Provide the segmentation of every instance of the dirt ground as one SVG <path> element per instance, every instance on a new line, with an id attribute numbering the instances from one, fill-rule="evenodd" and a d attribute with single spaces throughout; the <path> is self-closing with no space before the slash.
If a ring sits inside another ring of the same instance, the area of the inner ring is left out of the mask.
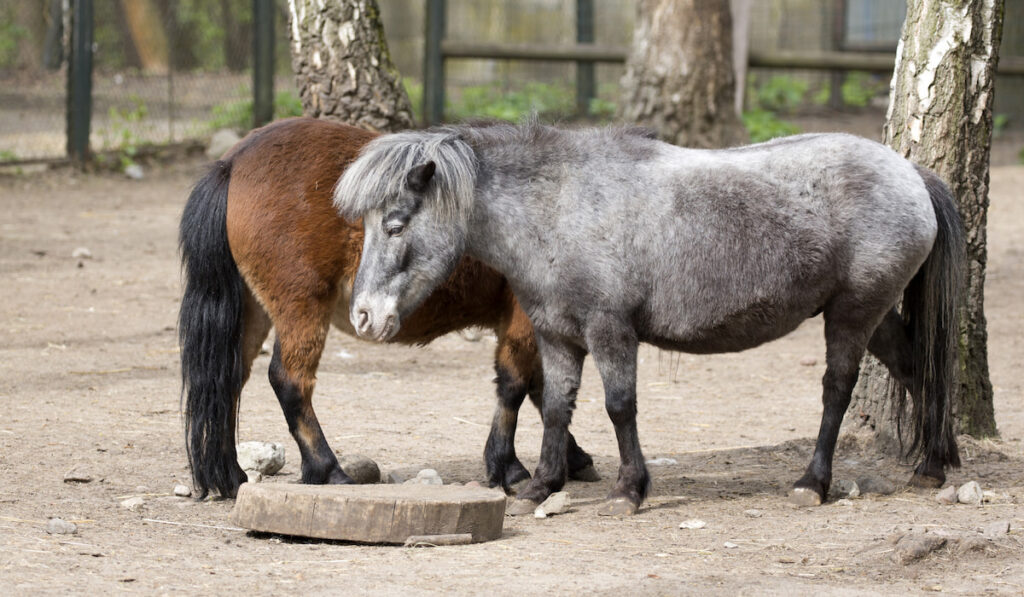
<path id="1" fill-rule="evenodd" d="M 616 476 L 617 452 L 596 374 L 588 360 L 573 428 L 582 446 L 593 454 L 604 481 L 569 484 L 573 511 L 550 519 L 506 518 L 504 538 L 487 544 L 420 549 L 310 541 L 248 534 L 230 525 L 230 500 L 197 501 L 172 496 L 172 487 L 189 479 L 183 447 L 175 325 L 181 288 L 175 238 L 178 216 L 200 163 L 187 160 L 150 170 L 140 183 L 112 175 L 80 175 L 67 171 L 0 179 L 0 478 L 0 594 L 96 593 L 113 590 L 145 593 L 320 594 L 775 594 L 1024 593 L 1024 361 L 1024 201 L 1024 167 L 997 167 L 992 174 L 987 297 L 990 361 L 1001 440 L 963 443 L 964 467 L 949 476 L 953 485 L 975 480 L 997 497 L 983 506 L 939 505 L 933 491 L 906 489 L 802 510 L 789 506 L 783 495 L 807 463 L 819 422 L 823 347 L 820 317 L 776 343 L 741 354 L 714 356 L 677 355 L 643 347 L 639 374 L 640 434 L 647 458 L 672 458 L 678 463 L 652 467 L 654 492 L 640 514 L 624 520 L 599 518 L 595 510 Z M 455 334 L 422 349 L 374 345 L 332 332 L 320 370 L 315 404 L 329 440 L 338 452 L 368 454 L 386 470 L 433 467 L 450 483 L 483 479 L 481 455 L 493 406 L 492 338 L 471 342 Z M 289 462 L 269 483 L 297 481 L 297 451 L 264 373 L 270 357 L 263 355 L 241 402 L 240 439 L 283 442 Z M 901 483 L 910 476 L 910 466 L 876 454 L 867 441 L 845 439 L 836 457 L 836 480 L 878 474 Z M 961 538 L 907 566 L 894 561 L 891 539 L 911 530 Z M 542 434 L 537 413 L 524 406 L 518 450 L 529 469 L 535 465 Z M 76 535 L 48 535 L 43 528 L 49 516 L 77 522 Z M 1009 520 L 1010 533 L 987 539 L 978 530 Z M 134 513 L 119 504 L 131 496 L 142 496 L 146 506 Z M 94 479 L 87 483 L 64 483 L 65 473 L 74 469 Z M 680 529 L 680 523 L 697 517 L 707 523 L 701 530 Z M 92 258 L 71 258 L 78 247 L 88 248 Z"/>

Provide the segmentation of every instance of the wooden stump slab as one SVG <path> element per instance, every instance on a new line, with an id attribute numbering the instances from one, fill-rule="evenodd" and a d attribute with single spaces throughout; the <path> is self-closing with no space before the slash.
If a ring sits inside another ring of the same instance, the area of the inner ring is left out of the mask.
<path id="1" fill-rule="evenodd" d="M 370 543 L 404 543 L 410 536 L 470 534 L 474 543 L 492 540 L 501 537 L 506 499 L 502 492 L 489 489 L 443 485 L 347 485 L 261 484 L 245 483 L 240 487 L 232 515 L 234 524 L 250 530 L 308 537 Z"/>

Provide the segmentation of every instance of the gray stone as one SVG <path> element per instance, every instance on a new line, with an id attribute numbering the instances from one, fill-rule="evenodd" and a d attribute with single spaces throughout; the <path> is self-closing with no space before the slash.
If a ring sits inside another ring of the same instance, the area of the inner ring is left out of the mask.
<path id="1" fill-rule="evenodd" d="M 861 491 L 856 481 L 842 479 L 834 482 L 830 488 L 829 497 L 834 499 L 853 498 L 860 496 Z"/>
<path id="2" fill-rule="evenodd" d="M 77 534 L 77 526 L 73 523 L 64 520 L 60 518 L 50 518 L 47 523 L 46 528 L 46 532 L 50 534 Z"/>
<path id="3" fill-rule="evenodd" d="M 139 164 L 133 163 L 128 165 L 124 169 L 124 174 L 129 178 L 135 180 L 140 180 L 144 178 L 144 170 Z"/>
<path id="4" fill-rule="evenodd" d="M 342 457 L 339 463 L 343 471 L 358 484 L 374 484 L 381 482 L 381 474 L 378 465 L 372 460 L 365 456 L 357 454 Z"/>
<path id="5" fill-rule="evenodd" d="M 77 247 L 71 252 L 71 257 L 75 259 L 92 259 L 93 255 L 89 249 L 85 247 Z"/>
<path id="6" fill-rule="evenodd" d="M 63 480 L 66 483 L 88 483 L 93 481 L 93 476 L 89 474 L 76 470 L 78 469 L 73 469 L 64 475 Z"/>
<path id="7" fill-rule="evenodd" d="M 560 514 L 566 511 L 571 504 L 571 500 L 567 492 L 562 491 L 553 493 L 542 503 L 535 509 L 535 515 L 539 518 L 544 518 L 550 515 Z M 543 516 L 537 516 L 538 511 Z"/>
<path id="8" fill-rule="evenodd" d="M 707 523 L 700 519 L 691 519 L 680 523 L 679 528 L 684 529 L 696 530 L 705 528 Z"/>
<path id="9" fill-rule="evenodd" d="M 121 506 L 129 511 L 136 512 L 142 509 L 145 505 L 145 500 L 141 497 L 134 497 L 125 500 L 121 502 Z"/>
<path id="10" fill-rule="evenodd" d="M 402 484 L 443 485 L 443 480 L 435 469 L 424 469 L 418 472 L 415 478 L 407 480 Z"/>
<path id="11" fill-rule="evenodd" d="M 763 513 L 759 510 L 755 509 L 749 509 L 742 512 L 745 516 L 753 518 L 758 518 L 762 517 Z"/>
<path id="12" fill-rule="evenodd" d="M 961 486 L 957 492 L 957 499 L 959 503 L 971 505 L 981 505 L 983 496 L 980 485 L 974 481 L 970 481 Z"/>
<path id="13" fill-rule="evenodd" d="M 723 543 L 723 546 L 727 549 L 735 549 L 739 547 L 739 545 L 732 542 L 727 541 Z"/>
<path id="14" fill-rule="evenodd" d="M 987 524 L 982 530 L 983 535 L 989 538 L 998 538 L 1006 536 L 1009 533 L 1011 526 L 1010 520 L 1001 520 Z"/>
<path id="15" fill-rule="evenodd" d="M 935 499 L 940 503 L 949 505 L 957 503 L 957 490 L 956 486 L 950 485 L 938 492 Z"/>
<path id="16" fill-rule="evenodd" d="M 236 448 L 238 462 L 241 468 L 246 471 L 252 470 L 257 471 L 265 475 L 273 475 L 280 471 L 285 463 L 285 450 L 281 444 L 274 442 L 251 441 L 240 443 Z"/>
<path id="17" fill-rule="evenodd" d="M 665 457 L 661 457 L 648 460 L 645 462 L 649 466 L 660 466 L 675 465 L 679 463 L 676 459 Z"/>
<path id="18" fill-rule="evenodd" d="M 922 558 L 946 545 L 948 538 L 926 533 L 911 533 L 903 536 L 896 544 L 893 553 L 893 560 L 903 565 L 909 564 Z"/>
<path id="19" fill-rule="evenodd" d="M 886 495 L 890 495 L 896 491 L 896 485 L 884 477 L 877 475 L 869 475 L 857 479 L 856 484 L 858 487 L 861 495 L 873 494 Z"/>
<path id="20" fill-rule="evenodd" d="M 389 471 L 385 479 L 385 482 L 391 484 L 403 484 L 410 479 L 410 475 L 408 473 L 401 471 Z"/>
<path id="21" fill-rule="evenodd" d="M 810 356 L 801 358 L 799 362 L 801 366 L 807 366 L 805 367 L 815 366 L 817 363 L 817 359 L 814 357 L 808 357 Z"/>
<path id="22" fill-rule="evenodd" d="M 1011 500 L 1007 494 L 1000 494 L 990 490 L 986 490 L 982 492 L 983 499 L 983 503 L 991 503 L 996 504 L 1009 503 Z"/>
<path id="23" fill-rule="evenodd" d="M 206 151 L 206 155 L 210 160 L 215 160 L 220 158 L 240 140 L 239 135 L 234 131 L 230 129 L 221 129 L 214 133 Z"/>
<path id="24" fill-rule="evenodd" d="M 263 478 L 263 474 L 261 472 L 254 470 L 246 470 L 245 473 L 247 477 L 247 482 L 252 483 L 258 483 L 262 482 Z"/>
<path id="25" fill-rule="evenodd" d="M 177 484 L 174 488 L 173 492 L 175 496 L 182 497 L 189 497 L 192 493 L 191 489 L 187 486 L 182 484 Z"/>
<path id="26" fill-rule="evenodd" d="M 841 506 L 848 507 L 853 505 L 853 503 L 850 499 L 846 498 L 842 498 L 837 500 L 836 499 L 835 505 Z"/>
<path id="27" fill-rule="evenodd" d="M 470 481 L 465 484 L 466 487 L 475 487 L 480 488 L 478 487 L 483 487 L 482 484 L 477 481 Z"/>

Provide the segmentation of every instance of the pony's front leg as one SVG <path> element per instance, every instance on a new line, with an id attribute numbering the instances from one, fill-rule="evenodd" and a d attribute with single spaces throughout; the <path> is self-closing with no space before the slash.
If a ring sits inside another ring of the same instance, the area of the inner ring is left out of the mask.
<path id="1" fill-rule="evenodd" d="M 542 416 L 544 429 L 540 459 L 534 476 L 507 510 L 510 515 L 529 514 L 552 493 L 562 488 L 567 480 L 567 453 L 569 441 L 568 427 L 570 423 L 580 382 L 582 365 L 586 352 L 581 348 L 559 339 L 553 339 L 537 334 L 537 342 L 543 365 L 544 391 Z"/>
<path id="2" fill-rule="evenodd" d="M 614 316 L 609 315 L 592 318 L 587 330 L 587 343 L 601 377 L 604 388 L 606 410 L 614 426 L 620 455 L 620 465 L 617 482 L 609 494 L 607 500 L 598 510 L 598 515 L 632 515 L 638 510 L 650 488 L 650 479 L 640 445 L 636 420 L 637 411 L 636 392 L 637 358 L 638 342 L 634 329 Z"/>

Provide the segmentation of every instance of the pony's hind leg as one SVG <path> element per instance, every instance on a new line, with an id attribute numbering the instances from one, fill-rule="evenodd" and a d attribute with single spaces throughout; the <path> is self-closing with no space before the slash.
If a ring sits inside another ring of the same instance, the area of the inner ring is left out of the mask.
<path id="1" fill-rule="evenodd" d="M 329 313 L 327 309 L 319 309 L 322 313 L 319 321 L 298 321 L 294 318 L 277 321 L 277 338 L 269 371 L 269 378 L 283 411 L 291 434 L 298 445 L 301 457 L 301 482 L 309 484 L 340 484 L 353 483 L 352 479 L 344 473 L 324 436 L 312 406 L 312 396 L 315 386 L 315 374 L 324 345 L 328 329 Z"/>
<path id="2" fill-rule="evenodd" d="M 887 314 L 870 339 L 868 350 L 885 365 L 894 379 L 904 389 L 914 394 L 922 391 L 919 383 L 914 383 L 913 348 L 902 318 L 896 310 L 892 309 Z M 940 488 L 945 482 L 945 461 L 943 452 L 935 440 L 942 431 L 941 421 L 937 419 L 937 413 L 931 410 L 923 422 L 924 458 L 916 468 L 910 482 L 913 486 L 929 488 Z"/>
<path id="3" fill-rule="evenodd" d="M 552 493 L 562 488 L 567 479 L 567 464 L 568 430 L 579 385 L 585 351 L 558 338 L 547 339 L 538 334 L 537 343 L 543 358 L 544 376 L 543 421 L 544 429 L 540 459 L 534 476 L 506 511 L 510 516 L 530 513 Z"/>
<path id="4" fill-rule="evenodd" d="M 826 500 L 832 477 L 832 461 L 841 423 L 851 400 L 852 393 L 858 377 L 860 361 L 865 351 L 871 327 L 841 308 L 827 308 L 825 313 L 826 371 L 823 377 L 823 414 L 813 456 L 803 476 L 795 483 L 790 495 L 791 501 L 799 505 L 809 506 L 822 504 Z"/>
<path id="5" fill-rule="evenodd" d="M 592 457 L 579 446 L 571 430 L 568 434 L 567 459 L 568 477 L 572 480 L 587 482 L 595 482 L 602 479 L 594 466 Z M 539 412 L 543 413 L 543 380 L 539 365 L 528 394 L 530 399 Z"/>

